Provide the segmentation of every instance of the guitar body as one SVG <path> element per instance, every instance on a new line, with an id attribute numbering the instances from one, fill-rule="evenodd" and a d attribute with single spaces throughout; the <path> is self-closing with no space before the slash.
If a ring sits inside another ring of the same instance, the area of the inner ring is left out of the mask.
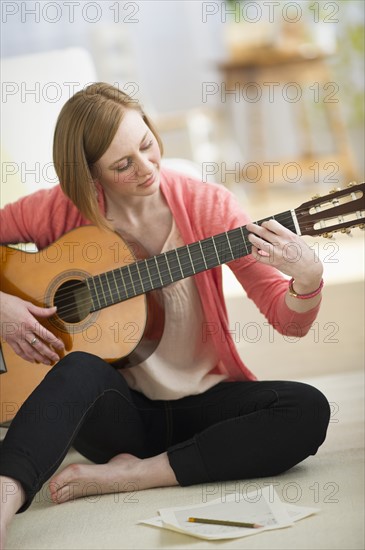
<path id="1" fill-rule="evenodd" d="M 84 226 L 66 234 L 52 245 L 35 254 L 4 246 L 0 246 L 1 258 L 0 288 L 3 292 L 15 295 L 42 307 L 48 307 L 60 304 L 56 316 L 39 322 L 64 342 L 66 354 L 75 351 L 84 351 L 99 356 L 117 368 L 126 368 L 142 362 L 152 353 L 157 346 L 163 333 L 164 321 L 163 301 L 159 290 L 140 295 L 90 313 L 87 295 L 83 293 L 73 302 L 72 289 L 87 278 L 135 262 L 136 258 L 131 248 L 117 233 L 101 230 L 94 226 Z M 18 356 L 6 341 L 2 341 L 2 353 L 6 370 L 0 378 L 1 412 L 0 422 L 11 420 L 21 405 L 52 367 L 28 362 Z M 70 307 L 62 307 L 62 299 L 70 295 Z M 14 325 L 5 327 L 5 336 L 15 330 Z M 78 310 L 70 317 L 66 312 L 72 308 Z M 33 337 L 24 331 L 23 337 L 29 340 Z M 60 288 L 64 292 L 60 299 Z M 66 314 L 58 315 L 63 310 Z"/>

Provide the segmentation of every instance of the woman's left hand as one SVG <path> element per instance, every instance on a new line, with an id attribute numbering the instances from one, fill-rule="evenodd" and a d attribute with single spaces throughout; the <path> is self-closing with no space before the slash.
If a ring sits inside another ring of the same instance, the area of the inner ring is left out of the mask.
<path id="1" fill-rule="evenodd" d="M 252 255 L 261 263 L 275 267 L 283 273 L 295 279 L 297 291 L 301 290 L 304 294 L 306 290 L 310 291 L 318 287 L 323 273 L 323 267 L 321 261 L 303 239 L 273 219 L 263 222 L 261 226 L 250 222 L 246 227 L 249 232 L 248 238 L 252 245 Z"/>

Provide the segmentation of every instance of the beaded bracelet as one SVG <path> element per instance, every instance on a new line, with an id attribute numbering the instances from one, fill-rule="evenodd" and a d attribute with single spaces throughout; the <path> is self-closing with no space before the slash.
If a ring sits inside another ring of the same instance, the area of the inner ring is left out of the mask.
<path id="1" fill-rule="evenodd" d="M 309 299 L 314 297 L 320 294 L 324 284 L 323 277 L 321 280 L 319 287 L 314 291 L 310 293 L 306 294 L 299 294 L 293 289 L 294 278 L 292 278 L 289 282 L 289 294 L 294 297 L 300 299 Z"/>

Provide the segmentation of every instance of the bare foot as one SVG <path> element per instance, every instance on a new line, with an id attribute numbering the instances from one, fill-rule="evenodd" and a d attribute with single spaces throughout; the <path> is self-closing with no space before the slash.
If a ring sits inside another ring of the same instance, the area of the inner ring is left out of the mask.
<path id="1" fill-rule="evenodd" d="M 71 464 L 50 480 L 49 485 L 51 499 L 56 503 L 61 503 L 81 497 L 111 493 L 142 490 L 153 487 L 169 486 L 178 484 L 173 471 L 170 466 L 166 453 L 145 459 L 141 459 L 131 454 L 123 453 L 112 458 L 108 463 L 91 465 L 79 464 Z"/>
<path id="2" fill-rule="evenodd" d="M 91 495 L 121 492 L 125 486 L 129 486 L 126 490 L 131 490 L 131 483 L 136 484 L 136 467 L 142 460 L 132 455 L 126 454 L 119 454 L 111 459 L 108 463 L 104 464 L 87 465 L 83 464 L 71 464 L 50 480 L 49 485 L 52 500 L 56 503 L 60 503 L 77 498 Z"/>

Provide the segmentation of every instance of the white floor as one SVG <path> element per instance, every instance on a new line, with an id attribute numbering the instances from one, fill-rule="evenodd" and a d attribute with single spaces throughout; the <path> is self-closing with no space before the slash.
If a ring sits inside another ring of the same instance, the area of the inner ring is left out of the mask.
<path id="1" fill-rule="evenodd" d="M 271 478 L 248 480 L 210 486 L 200 485 L 184 488 L 177 487 L 94 497 L 89 497 L 57 506 L 49 502 L 46 488 L 38 495 L 28 511 L 16 517 L 9 534 L 8 548 L 15 550 L 133 549 L 216 549 L 221 548 L 275 550 L 297 549 L 301 550 L 364 550 L 364 406 L 363 402 L 364 376 L 360 370 L 336 375 L 314 377 L 305 381 L 313 384 L 326 394 L 332 406 L 332 415 L 326 440 L 319 452 L 285 474 Z M 201 503 L 208 490 L 217 498 L 232 490 L 245 491 L 261 488 L 270 483 L 274 484 L 276 490 L 282 501 L 299 505 L 320 508 L 318 513 L 297 523 L 292 527 L 231 541 L 208 542 L 158 528 L 137 524 L 139 520 L 155 516 L 159 508 Z M 73 450 L 65 460 L 64 465 L 72 462 L 85 461 Z"/>

